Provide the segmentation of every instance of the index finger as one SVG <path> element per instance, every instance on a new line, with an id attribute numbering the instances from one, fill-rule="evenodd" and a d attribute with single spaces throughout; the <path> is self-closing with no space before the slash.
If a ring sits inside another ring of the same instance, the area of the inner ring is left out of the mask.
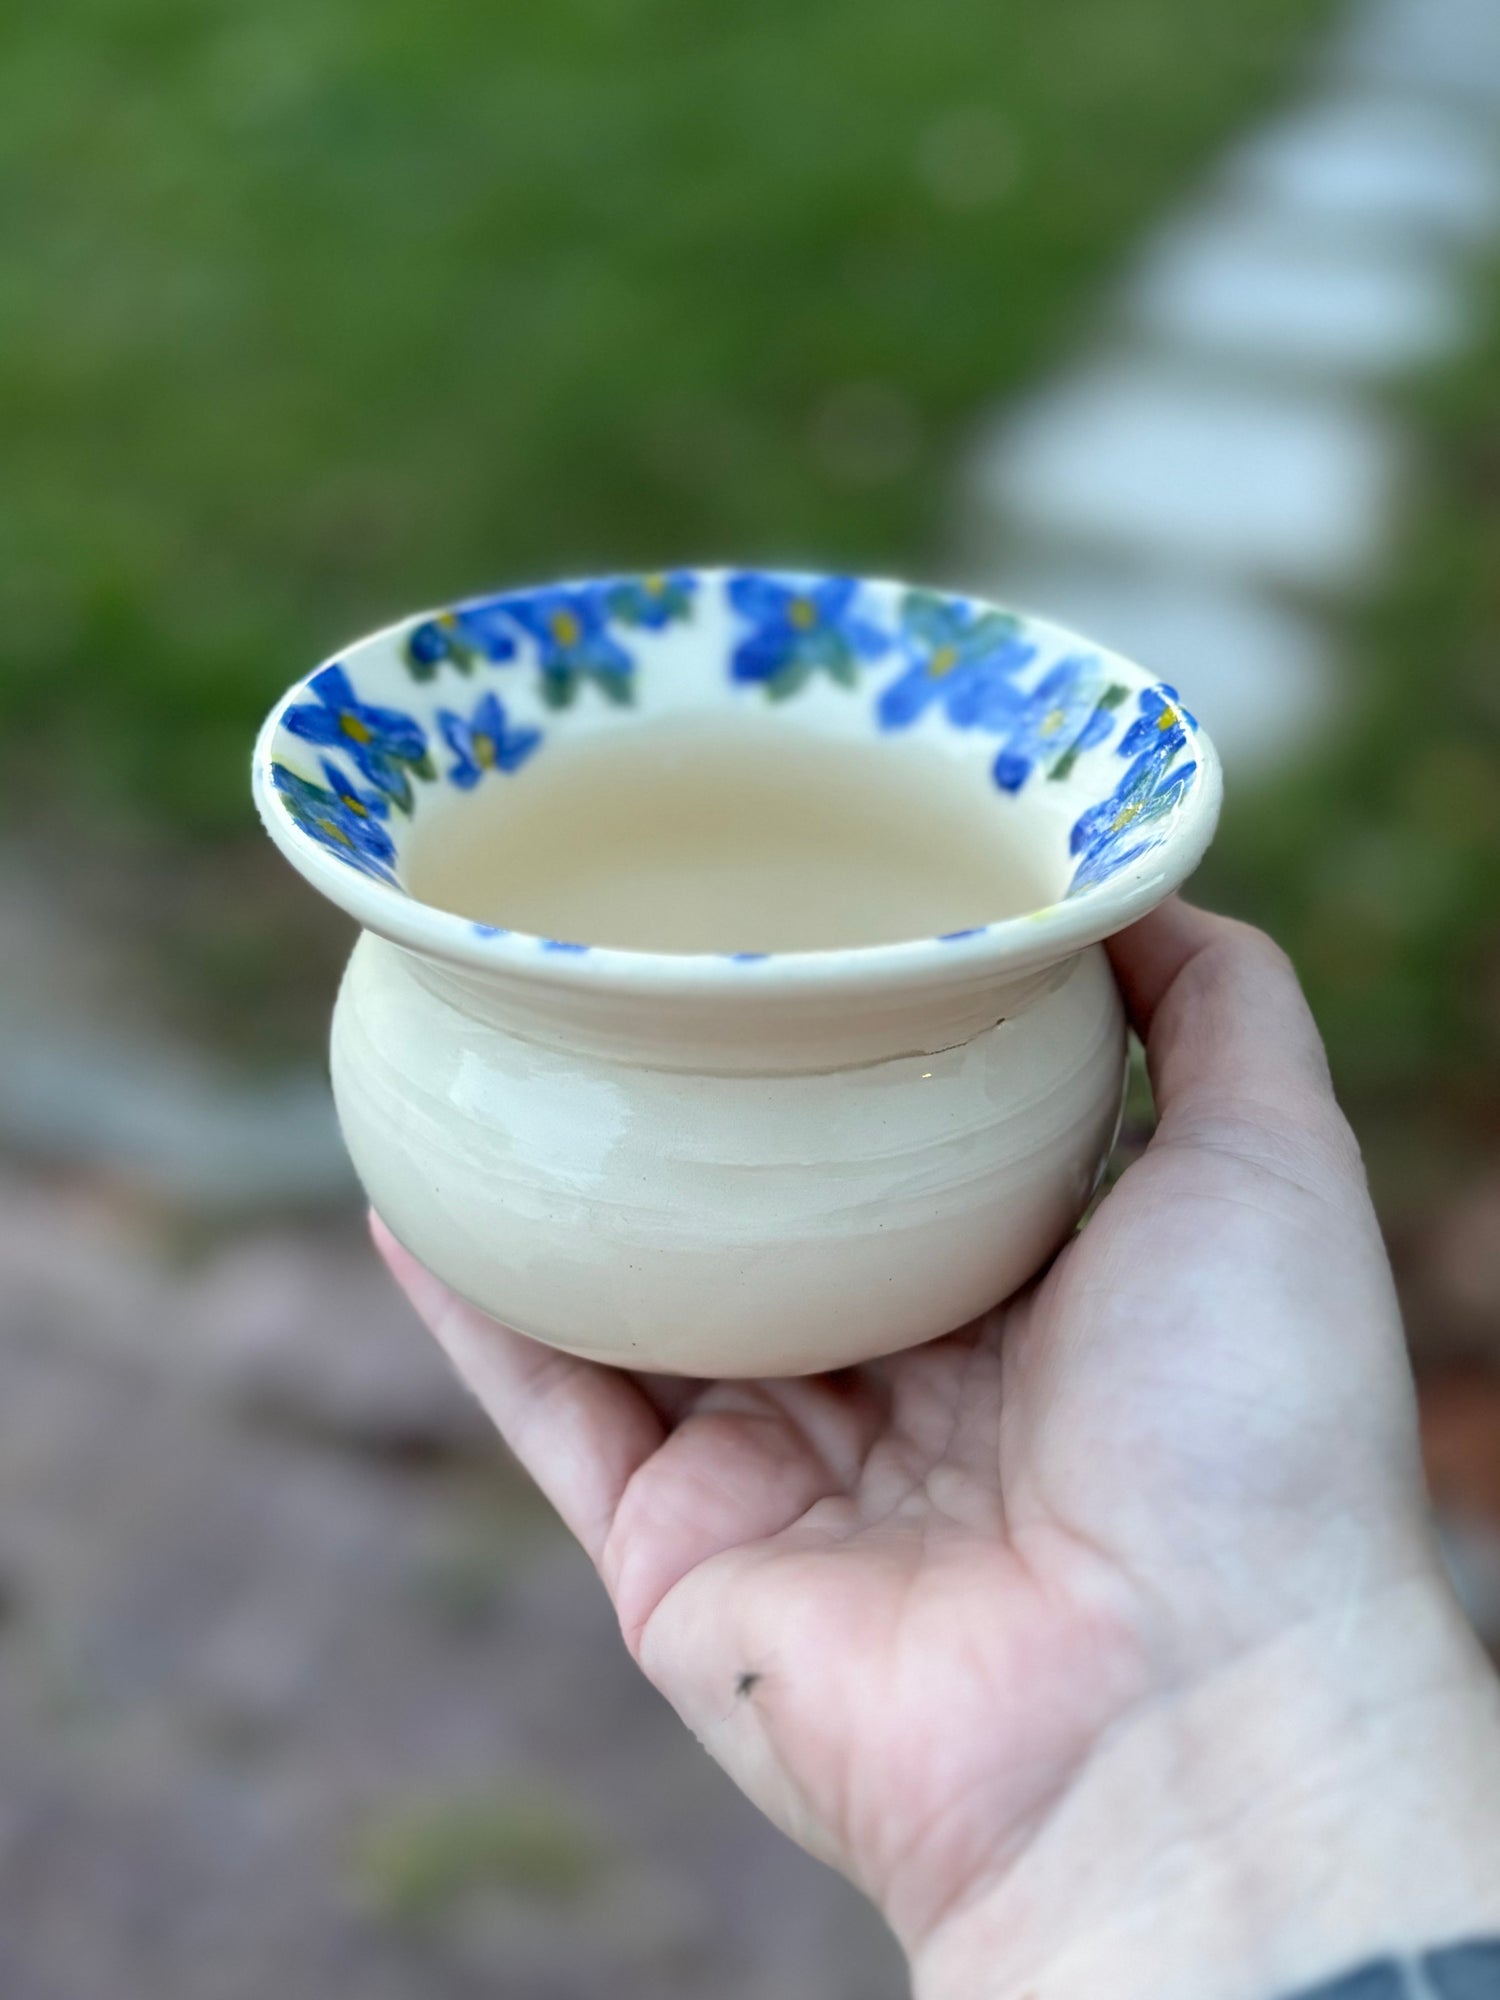
<path id="1" fill-rule="evenodd" d="M 502 1325 L 459 1298 L 405 1249 L 373 1213 L 369 1224 L 374 1242 L 398 1283 L 523 1466 L 597 1565 L 625 1487 L 666 1435 L 662 1418 L 630 1376 L 532 1341 Z"/>

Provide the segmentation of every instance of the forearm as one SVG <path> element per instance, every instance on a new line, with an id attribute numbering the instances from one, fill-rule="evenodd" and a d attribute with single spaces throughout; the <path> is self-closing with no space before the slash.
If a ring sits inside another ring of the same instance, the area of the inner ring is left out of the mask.
<path id="1" fill-rule="evenodd" d="M 912 1948 L 916 2000 L 1291 2000 L 1376 1961 L 1412 1959 L 1437 1946 L 1500 1934 L 1500 1688 L 1441 1586 L 1420 1582 L 1299 1631 L 1178 1698 L 1166 1698 L 1101 1743 L 1083 1775 L 1037 1829 L 1020 1857 Z M 1404 1989 L 1390 1965 L 1346 2000 L 1396 2000 Z"/>

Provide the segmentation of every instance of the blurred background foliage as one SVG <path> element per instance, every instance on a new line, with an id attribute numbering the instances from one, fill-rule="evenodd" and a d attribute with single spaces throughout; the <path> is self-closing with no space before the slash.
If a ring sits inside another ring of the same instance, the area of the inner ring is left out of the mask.
<path id="1" fill-rule="evenodd" d="M 1408 495 L 1405 548 L 1350 635 L 1350 683 L 1340 724 L 1319 756 L 1231 801 L 1220 839 L 1194 892 L 1263 923 L 1293 953 L 1323 1028 L 1337 1082 L 1363 1142 L 1385 1221 L 1400 1253 L 1404 1231 L 1500 1153 L 1500 530 L 1500 286 L 1491 280 L 1480 317 L 1490 336 L 1473 356 L 1409 391 L 1407 417 L 1426 445 L 1421 471 Z"/>
<path id="2" fill-rule="evenodd" d="M 290 677 L 350 634 L 461 591 L 603 563 L 777 556 L 920 573 L 936 555 L 951 457 L 976 409 L 1034 373 L 1067 337 L 1121 243 L 1283 71 L 1320 0 L 1205 9 L 1199 0 L 1074 0 L 1027 8 L 981 0 L 772 0 L 715 9 L 695 0 L 549 0 L 548 6 L 413 0 L 82 0 L 66 9 L 13 9 L 0 32 L 0 198 L 4 203 L 0 428 L 6 439 L 0 704 L 8 811 L 59 811 L 216 835 L 246 824 L 244 756 L 258 714 Z"/>
<path id="3" fill-rule="evenodd" d="M 7 449 L 0 536 L 0 814 L 74 853 L 155 939 L 182 1010 L 246 1052 L 311 1048 L 340 942 L 253 844 L 244 759 L 259 714 L 289 678 L 352 633 L 466 590 L 599 565 L 757 557 L 941 574 L 956 461 L 978 412 L 1034 378 L 1081 334 L 1123 248 L 1258 105 L 1282 93 L 1327 0 L 1206 8 L 1197 0 L 1070 0 L 1027 8 L 984 0 L 767 0 L 733 11 L 686 0 L 557 0 L 545 7 L 403 0 L 81 0 L 68 10 L 13 10 L 0 30 L 1 426 Z M 1396 1193 L 1413 1173 L 1412 1134 L 1432 1130 L 1437 1153 L 1492 1143 L 1500 961 L 1493 923 L 1500 855 L 1494 554 L 1500 506 L 1500 394 L 1493 350 L 1410 391 L 1411 412 L 1437 445 L 1409 501 L 1408 549 L 1351 640 L 1350 708 L 1325 756 L 1232 798 L 1201 892 L 1270 925 L 1299 959 L 1360 1124 Z M 98 857 L 130 851 L 176 895 L 126 894 Z"/>

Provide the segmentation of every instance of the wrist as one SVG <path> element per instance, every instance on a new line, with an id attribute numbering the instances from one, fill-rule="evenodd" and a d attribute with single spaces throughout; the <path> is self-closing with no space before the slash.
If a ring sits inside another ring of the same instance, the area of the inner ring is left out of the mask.
<path id="1" fill-rule="evenodd" d="M 1300 1627 L 1184 1691 L 1160 1698 L 1110 1731 L 1023 1850 L 910 1946 L 915 2000 L 1260 2000 L 1276 2000 L 1378 1954 L 1410 1951 L 1500 1927 L 1500 1688 L 1441 1579 L 1424 1577 Z"/>

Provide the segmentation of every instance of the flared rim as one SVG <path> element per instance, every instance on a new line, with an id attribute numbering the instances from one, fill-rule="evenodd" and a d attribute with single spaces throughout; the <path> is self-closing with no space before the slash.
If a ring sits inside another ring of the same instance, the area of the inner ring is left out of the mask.
<path id="1" fill-rule="evenodd" d="M 363 636 L 293 683 L 268 715 L 259 733 L 253 757 L 252 788 L 257 810 L 273 842 L 310 884 L 364 927 L 413 952 L 485 974 L 555 987 L 628 990 L 636 994 L 711 994 L 773 989 L 789 992 L 908 987 L 1010 974 L 1057 960 L 1129 926 L 1175 891 L 1197 867 L 1213 835 L 1222 797 L 1221 763 L 1205 731 L 1190 723 L 1195 777 L 1154 845 L 1107 876 L 1045 906 L 965 931 L 880 944 L 774 953 L 665 953 L 586 944 L 486 926 L 414 897 L 406 887 L 349 868 L 302 827 L 273 778 L 274 753 L 289 710 L 307 699 L 314 675 L 370 646 L 398 643 L 442 613 L 424 611 Z M 1159 685 L 1140 665 L 1110 653 L 1139 690 Z M 1108 652 L 1081 635 L 1046 627 L 1079 647 Z M 965 593 L 964 600 L 1017 618 L 1024 615 Z M 725 572 L 704 568 L 691 573 L 700 579 L 722 578 Z M 871 579 L 870 588 L 899 590 L 907 587 Z"/>

